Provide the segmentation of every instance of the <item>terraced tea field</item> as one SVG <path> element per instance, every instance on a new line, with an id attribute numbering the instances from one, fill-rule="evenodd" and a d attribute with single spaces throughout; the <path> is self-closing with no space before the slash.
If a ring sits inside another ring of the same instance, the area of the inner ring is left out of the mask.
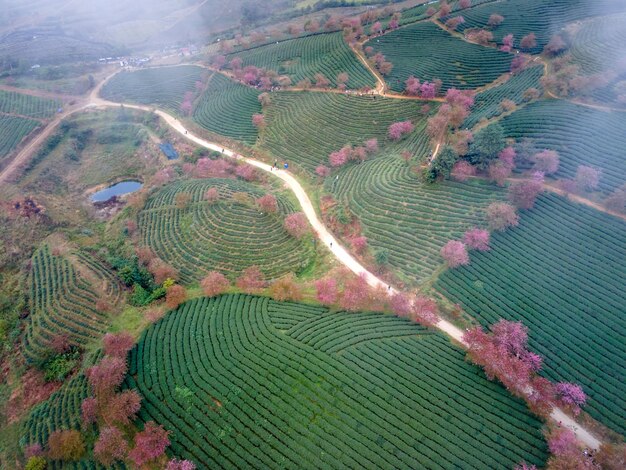
<path id="1" fill-rule="evenodd" d="M 533 141 L 535 147 L 540 150 L 545 148 L 555 150 L 560 153 L 560 168 L 554 177 L 561 178 L 573 178 L 579 165 L 590 165 L 602 169 L 599 189 L 608 193 L 623 184 L 626 173 L 626 160 L 623 155 L 626 144 L 626 113 L 614 112 L 606 112 L 574 104 L 561 100 L 545 100 L 533 103 L 506 117 L 501 121 L 507 136 L 517 139 L 527 138 Z"/>
<path id="2" fill-rule="evenodd" d="M 208 271 L 217 270 L 234 280 L 248 266 L 257 265 L 269 280 L 290 272 L 299 272 L 311 263 L 314 255 L 310 246 L 291 237 L 283 227 L 283 218 L 295 210 L 285 198 L 277 197 L 280 209 L 278 214 L 263 214 L 254 205 L 235 202 L 231 197 L 236 192 L 248 193 L 254 199 L 266 193 L 249 183 L 225 179 L 202 179 L 185 181 L 168 185 L 150 198 L 139 216 L 139 224 L 143 244 L 149 247 L 165 261 L 176 267 L 185 283 L 199 281 Z M 178 209 L 174 202 L 177 193 L 187 193 L 193 198 L 186 209 Z M 213 186 L 219 190 L 220 198 L 216 203 L 210 204 L 203 199 L 206 191 Z"/>
<path id="3" fill-rule="evenodd" d="M 39 119 L 45 119 L 54 115 L 63 104 L 61 101 L 41 98 L 20 93 L 0 90 L 0 113 L 12 114 Z"/>
<path id="4" fill-rule="evenodd" d="M 536 66 L 524 70 L 518 74 L 514 75 L 506 82 L 499 86 L 494 87 L 476 95 L 475 102 L 471 114 L 463 123 L 463 127 L 472 128 L 483 119 L 490 119 L 502 113 L 501 102 L 505 99 L 512 100 L 517 105 L 523 104 L 523 96 L 525 91 L 530 88 L 536 88 L 541 94 L 543 90 L 539 81 L 543 74 L 543 66 Z"/>
<path id="5" fill-rule="evenodd" d="M 443 263 L 438 252 L 449 239 L 460 237 L 467 229 L 484 224 L 484 209 L 490 203 L 503 197 L 503 193 L 494 187 L 478 181 L 463 183 L 447 182 L 433 185 L 421 183 L 416 175 L 410 170 L 399 156 L 392 156 L 377 159 L 347 168 L 341 172 L 336 183 L 330 178 L 324 187 L 335 196 L 337 200 L 347 203 L 351 210 L 360 220 L 363 232 L 368 239 L 369 247 L 375 250 L 387 250 L 389 254 L 389 268 L 411 286 L 424 281 Z"/>
<path id="6" fill-rule="evenodd" d="M 101 94 L 107 100 L 118 102 L 129 102 L 147 105 L 152 105 L 161 107 L 176 114 L 180 114 L 180 107 L 186 92 L 194 92 L 196 81 L 203 81 L 208 71 L 198 66 L 185 65 L 183 66 L 151 68 L 132 72 L 124 71 L 116 75 L 107 82 L 102 89 Z"/>
<path id="7" fill-rule="evenodd" d="M 257 96 L 261 93 L 252 88 L 233 81 L 221 74 L 215 72 L 209 79 L 208 87 L 200 99 L 194 111 L 194 120 L 204 128 L 221 135 L 239 140 L 248 144 L 255 144 L 258 132 L 256 128 L 252 123 L 252 115 L 263 112 Z"/>
<path id="8" fill-rule="evenodd" d="M 545 357 L 545 375 L 554 380 L 580 383 L 590 398 L 584 410 L 620 434 L 626 433 L 626 310 L 624 303 L 624 289 L 626 249 L 626 223 L 584 206 L 576 205 L 554 195 L 540 197 L 534 210 L 524 214 L 516 230 L 493 234 L 490 252 L 471 254 L 471 265 L 444 272 L 435 286 L 450 299 L 458 303 L 485 326 L 502 318 L 524 322 L 529 328 L 530 348 Z"/>
<path id="9" fill-rule="evenodd" d="M 7 155 L 28 135 L 37 128 L 40 124 L 39 122 L 29 119 L 6 115 L 0 115 L 0 164 L 3 158 Z"/>
<path id="10" fill-rule="evenodd" d="M 276 157 L 311 173 L 321 164 L 329 165 L 328 157 L 330 153 L 338 150 L 347 144 L 362 145 L 365 139 L 377 138 L 382 150 L 399 150 L 404 147 L 415 153 L 424 147 L 423 136 L 417 131 L 398 143 L 392 143 L 387 136 L 388 126 L 396 121 L 412 120 L 419 129 L 425 125 L 425 118 L 421 111 L 422 103 L 415 101 L 397 100 L 371 96 L 363 96 L 321 93 L 299 93 L 283 92 L 272 94 L 272 103 L 265 113 L 268 126 L 264 133 L 261 147 L 271 152 Z"/>
<path id="11" fill-rule="evenodd" d="M 373 88 L 376 84 L 376 80 L 363 64 L 358 59 L 343 39 L 342 34 L 338 32 L 329 34 L 319 34 L 280 42 L 263 46 L 232 54 L 226 57 L 229 61 L 235 57 L 241 58 L 244 66 L 252 65 L 276 71 L 281 75 L 288 75 L 294 84 L 299 81 L 307 78 L 314 82 L 315 73 L 323 73 L 330 82 L 332 87 L 336 86 L 336 76 L 344 71 L 349 74 L 348 88 L 358 89 L 367 86 Z"/>
<path id="12" fill-rule="evenodd" d="M 136 387 L 144 398 L 139 418 L 144 421 L 153 419 L 173 431 L 171 451 L 206 468 L 488 468 L 509 469 L 520 460 L 541 465 L 546 457 L 546 446 L 540 433 L 541 423 L 530 415 L 523 403 L 511 397 L 502 387 L 486 380 L 479 369 L 464 361 L 464 352 L 452 346 L 444 337 L 398 318 L 379 314 L 329 313 L 326 309 L 300 304 L 275 302 L 267 298 L 239 295 L 189 301 L 147 330 L 131 354 L 128 387 Z"/>
<path id="13" fill-rule="evenodd" d="M 502 24 L 496 27 L 490 28 L 494 35 L 494 39 L 500 43 L 503 36 L 512 33 L 515 38 L 515 47 L 519 47 L 519 42 L 526 34 L 533 33 L 537 36 L 537 46 L 529 51 L 533 53 L 540 53 L 553 35 L 561 32 L 561 28 L 568 23 L 596 16 L 626 11 L 626 4 L 620 0 L 600 0 L 592 2 L 584 0 L 505 0 L 489 3 L 465 10 L 462 14 L 466 21 L 457 30 L 462 31 L 469 28 L 481 28 L 485 27 L 491 14 L 496 13 L 501 15 L 505 18 Z"/>
<path id="14" fill-rule="evenodd" d="M 365 43 L 365 47 L 372 46 L 376 52 L 381 52 L 394 66 L 392 72 L 385 78 L 391 90 L 399 92 L 404 91 L 405 81 L 412 75 L 423 81 L 431 81 L 438 78 L 443 82 L 442 88 L 443 92 L 449 88 L 471 89 L 486 85 L 510 70 L 512 55 L 497 50 L 468 43 L 451 35 L 431 22 L 426 22 L 403 27 Z"/>
<path id="15" fill-rule="evenodd" d="M 65 257 L 53 255 L 49 247 L 45 245 L 36 251 L 33 257 L 29 281 L 30 293 L 30 314 L 25 336 L 25 356 L 32 361 L 44 354 L 54 336 L 59 334 L 67 336 L 71 344 L 83 345 L 91 340 L 101 337 L 108 325 L 107 314 L 96 310 L 97 300 L 106 299 L 112 306 L 120 299 L 121 291 L 117 281 L 109 271 L 94 259 L 87 259 L 87 254 L 77 255 L 78 259 L 82 259 L 83 269 L 90 271 L 90 277 L 98 280 L 98 288 L 94 287 L 88 278 L 83 274 Z"/>

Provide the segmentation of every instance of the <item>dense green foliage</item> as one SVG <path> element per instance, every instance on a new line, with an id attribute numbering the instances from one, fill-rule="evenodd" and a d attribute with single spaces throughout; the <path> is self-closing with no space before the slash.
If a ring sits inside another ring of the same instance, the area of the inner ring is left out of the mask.
<path id="1" fill-rule="evenodd" d="M 26 136 L 39 126 L 39 122 L 29 119 L 5 115 L 0 115 L 0 161 L 19 144 L 22 140 Z"/>
<path id="2" fill-rule="evenodd" d="M 554 34 L 561 32 L 561 28 L 568 23 L 594 16 L 603 15 L 626 10 L 626 4 L 620 0 L 597 0 L 592 2 L 585 0 L 505 0 L 497 2 L 493 2 L 463 11 L 462 15 L 465 19 L 465 23 L 460 26 L 459 30 L 470 28 L 481 28 L 485 27 L 491 14 L 496 13 L 502 15 L 505 19 L 501 25 L 491 28 L 495 41 L 501 41 L 502 37 L 510 33 L 515 36 L 515 47 L 519 47 L 519 42 L 526 34 L 533 33 L 537 36 L 537 46 L 530 51 L 534 53 L 539 53 Z"/>
<path id="3" fill-rule="evenodd" d="M 276 71 L 281 75 L 288 75 L 294 84 L 299 81 L 307 78 L 314 82 L 315 73 L 321 73 L 331 82 L 331 86 L 336 86 L 336 76 L 344 71 L 349 74 L 348 88 L 361 88 L 365 86 L 374 87 L 376 83 L 375 79 L 367 69 L 350 49 L 343 38 L 340 32 L 328 34 L 321 34 L 283 41 L 229 55 L 226 59 L 230 60 L 234 57 L 241 57 L 244 66 L 252 65 Z"/>
<path id="4" fill-rule="evenodd" d="M 471 114 L 465 121 L 461 127 L 472 128 L 483 119 L 490 119 L 502 113 L 501 102 L 505 99 L 513 101 L 517 106 L 524 102 L 524 92 L 530 88 L 536 88 L 541 94 L 542 90 L 539 80 L 543 74 L 543 66 L 537 66 L 535 67 L 530 67 L 515 75 L 513 75 L 504 83 L 498 86 L 491 88 L 476 95 L 475 103 L 471 110 Z"/>
<path id="5" fill-rule="evenodd" d="M 509 72 L 512 55 L 493 49 L 469 43 L 454 37 L 431 22 L 416 24 L 401 28 L 365 43 L 365 47 L 372 46 L 376 52 L 381 52 L 394 66 L 392 71 L 386 78 L 388 84 L 391 89 L 398 92 L 403 90 L 407 79 L 412 75 L 423 81 L 442 80 L 442 91 L 452 87 L 462 89 L 475 88 L 491 82 L 504 73 Z"/>
<path id="6" fill-rule="evenodd" d="M 139 224 L 143 244 L 153 249 L 156 255 L 180 271 L 181 279 L 187 283 L 198 281 L 209 271 L 216 270 L 231 278 L 237 277 L 248 266 L 257 265 L 269 280 L 290 272 L 299 272 L 310 264 L 313 255 L 310 246 L 291 237 L 283 227 L 284 216 L 295 211 L 292 206 L 285 198 L 278 197 L 279 214 L 261 213 L 252 201 L 265 193 L 250 183 L 225 179 L 204 179 L 183 181 L 166 186 L 149 199 L 144 210 L 139 214 Z M 174 202 L 177 193 L 188 193 L 192 198 L 187 208 L 177 208 Z M 204 200 L 205 193 L 213 186 L 219 191 L 220 199 L 212 204 Z M 235 192 L 242 192 L 251 196 L 251 203 L 247 204 L 234 201 L 231 197 Z"/>
<path id="7" fill-rule="evenodd" d="M 553 195 L 540 198 L 534 210 L 522 216 L 519 228 L 505 232 L 492 234 L 491 252 L 473 252 L 470 265 L 445 272 L 436 285 L 451 300 L 459 303 L 483 324 L 490 324 L 501 318 L 523 321 L 530 329 L 530 348 L 546 357 L 545 374 L 552 379 L 581 383 L 590 398 L 585 410 L 608 426 L 623 434 L 626 429 L 626 345 L 623 340 L 626 327 L 626 312 L 623 299 L 624 291 L 626 248 L 626 223 L 586 207 L 573 204 L 562 198 Z"/>
<path id="8" fill-rule="evenodd" d="M 239 140 L 249 144 L 255 144 L 257 136 L 257 130 L 252 123 L 252 114 L 261 113 L 261 106 L 258 100 L 259 92 L 252 88 L 233 81 L 219 73 L 215 73 L 209 79 L 208 86 L 199 101 L 194 111 L 194 120 L 203 127 L 218 134 Z"/>
<path id="9" fill-rule="evenodd" d="M 405 281 L 411 284 L 425 281 L 441 264 L 439 250 L 449 239 L 461 237 L 465 230 L 484 223 L 484 208 L 490 203 L 502 197 L 500 191 L 479 181 L 468 183 L 445 182 L 433 185 L 421 182 L 399 156 L 376 159 L 350 167 L 340 173 L 338 181 L 329 180 L 325 188 L 333 193 L 339 201 L 347 203 L 353 213 L 359 217 L 364 235 L 368 238 L 368 244 L 373 250 L 386 249 L 389 253 L 388 266 Z"/>
<path id="10" fill-rule="evenodd" d="M 563 100 L 548 100 L 532 103 L 500 121 L 507 136 L 517 139 L 527 138 L 531 140 L 538 151 L 545 149 L 556 150 L 560 155 L 560 166 L 555 178 L 573 178 L 579 165 L 589 165 L 602 169 L 599 189 L 608 192 L 624 184 L 624 175 L 626 175 L 626 160 L 623 156 L 626 145 L 626 121 L 622 113 L 612 113 L 574 104 Z"/>
<path id="11" fill-rule="evenodd" d="M 185 65 L 183 66 L 152 68 L 131 72 L 124 71 L 116 75 L 104 85 L 101 92 L 102 96 L 108 100 L 122 102 L 131 102 L 162 107 L 167 110 L 179 114 L 185 93 L 194 91 L 196 81 L 202 81 L 207 71 L 197 66 Z"/>
<path id="12" fill-rule="evenodd" d="M 30 314 L 25 336 L 25 355 L 30 360 L 37 360 L 47 356 L 51 341 L 55 335 L 66 335 L 70 344 L 83 345 L 90 340 L 101 337 L 108 324 L 106 313 L 96 310 L 96 302 L 102 299 L 114 304 L 119 297 L 119 287 L 110 287 L 100 290 L 103 285 L 116 283 L 114 276 L 103 267 L 95 269 L 85 265 L 80 269 L 90 270 L 93 277 L 100 279 L 97 289 L 66 257 L 52 255 L 49 247 L 45 245 L 36 251 L 32 259 L 29 281 L 30 285 Z M 94 259 L 91 264 L 98 264 Z M 105 295 L 106 290 L 111 296 Z"/>
<path id="13" fill-rule="evenodd" d="M 0 90 L 0 113 L 14 114 L 33 118 L 42 119 L 49 118 L 57 112 L 58 108 L 62 107 L 62 103 L 57 100 L 46 99 L 16 92 Z"/>
<path id="14" fill-rule="evenodd" d="M 403 101 L 378 97 L 319 93 L 272 93 L 272 103 L 266 110 L 268 126 L 264 133 L 262 147 L 269 150 L 275 156 L 312 173 L 319 164 L 329 165 L 328 157 L 330 153 L 339 150 L 347 144 L 362 145 L 365 139 L 377 138 L 381 149 L 389 148 L 394 149 L 406 148 L 415 153 L 423 144 L 423 138 L 416 132 L 398 143 L 392 143 L 387 136 L 388 126 L 397 121 L 412 120 L 422 130 L 425 119 L 421 111 L 422 103 L 414 101 Z"/>
<path id="15" fill-rule="evenodd" d="M 520 460 L 541 465 L 546 455 L 538 420 L 530 415 L 523 403 L 511 397 L 502 387 L 486 380 L 478 368 L 464 361 L 464 352 L 452 346 L 445 338 L 399 318 L 377 314 L 328 313 L 327 309 L 243 295 L 228 295 L 210 299 L 198 299 L 185 304 L 148 329 L 131 353 L 128 386 L 137 388 L 144 398 L 140 420 L 154 419 L 172 431 L 172 451 L 207 468 L 419 468 L 510 468 Z"/>

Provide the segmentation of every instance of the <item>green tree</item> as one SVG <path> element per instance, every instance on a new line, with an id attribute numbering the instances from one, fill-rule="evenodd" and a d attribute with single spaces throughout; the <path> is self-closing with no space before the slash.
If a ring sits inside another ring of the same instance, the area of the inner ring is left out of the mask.
<path id="1" fill-rule="evenodd" d="M 486 169 L 491 161 L 495 159 L 498 155 L 506 146 L 504 130 L 501 125 L 496 123 L 489 126 L 476 134 L 470 150 L 469 157 L 471 163 L 478 166 L 482 169 Z"/>
<path id="2" fill-rule="evenodd" d="M 389 259 L 389 253 L 386 249 L 383 249 L 376 251 L 375 256 L 376 263 L 380 266 L 383 266 L 387 264 Z"/>
<path id="3" fill-rule="evenodd" d="M 427 179 L 430 183 L 439 177 L 447 179 L 450 175 L 452 168 L 458 159 L 458 155 L 451 146 L 446 145 L 440 152 L 432 163 L 430 169 Z"/>

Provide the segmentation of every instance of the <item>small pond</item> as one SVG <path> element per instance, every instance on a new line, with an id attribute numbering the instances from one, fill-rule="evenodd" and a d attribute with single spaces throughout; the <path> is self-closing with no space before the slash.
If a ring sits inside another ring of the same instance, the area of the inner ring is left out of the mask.
<path id="1" fill-rule="evenodd" d="M 90 198 L 92 202 L 104 202 L 110 199 L 115 196 L 119 196 L 127 194 L 132 193 L 142 188 L 143 184 L 137 181 L 122 181 L 107 188 L 97 192 L 93 194 Z"/>

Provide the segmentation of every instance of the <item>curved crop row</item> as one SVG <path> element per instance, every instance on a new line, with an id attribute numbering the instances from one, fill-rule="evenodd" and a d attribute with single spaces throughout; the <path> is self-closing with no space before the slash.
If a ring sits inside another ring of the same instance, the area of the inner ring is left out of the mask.
<path id="1" fill-rule="evenodd" d="M 16 92 L 0 90 L 0 113 L 15 114 L 33 118 L 44 119 L 53 116 L 62 105 L 61 101 L 37 97 Z"/>
<path id="2" fill-rule="evenodd" d="M 114 303 L 119 296 L 119 287 L 94 287 L 88 279 L 78 271 L 68 259 L 51 254 L 49 246 L 45 245 L 36 251 L 32 259 L 29 281 L 30 285 L 30 314 L 25 336 L 25 354 L 28 359 L 33 360 L 43 356 L 55 335 L 65 335 L 71 344 L 81 345 L 102 335 L 108 324 L 106 313 L 96 310 L 96 302 L 106 299 L 110 303 Z M 105 284 L 109 282 L 117 284 L 114 279 L 107 277 Z M 107 296 L 105 292 L 110 292 L 112 296 Z M 86 266 L 82 269 L 93 269 Z M 97 264 L 96 260 L 91 263 Z"/>
<path id="3" fill-rule="evenodd" d="M 202 81 L 207 71 L 198 66 L 184 65 L 185 66 L 164 67 L 145 69 L 131 72 L 125 71 L 118 73 L 104 85 L 101 92 L 102 96 L 108 100 L 120 102 L 133 102 L 141 104 L 159 106 L 178 114 L 186 92 L 194 92 L 196 82 Z"/>
<path id="4" fill-rule="evenodd" d="M 8 154 L 28 135 L 40 125 L 39 122 L 29 119 L 19 117 L 4 115 L 0 115 L 0 161 Z"/>
<path id="5" fill-rule="evenodd" d="M 626 309 L 624 305 L 624 289 L 626 249 L 626 223 L 583 206 L 573 204 L 555 195 L 540 197 L 535 209 L 522 217 L 519 228 L 506 232 L 493 234 L 490 252 L 472 254 L 470 266 L 445 271 L 435 286 L 454 302 L 458 302 L 484 325 L 492 323 L 501 318 L 522 322 L 530 328 L 530 347 L 545 357 L 545 374 L 552 379 L 581 383 L 590 398 L 585 409 L 595 418 L 622 434 L 626 432 L 626 321 Z"/>
<path id="6" fill-rule="evenodd" d="M 519 41 L 528 34 L 535 33 L 537 40 L 537 47 L 530 49 L 531 53 L 539 53 L 554 34 L 560 33 L 563 27 L 568 23 L 594 16 L 626 11 L 626 5 L 619 0 L 598 0 L 591 2 L 583 0 L 504 0 L 479 6 L 465 10 L 461 13 L 466 21 L 459 27 L 460 31 L 470 28 L 482 28 L 486 26 L 490 16 L 495 13 L 503 16 L 504 20 L 501 25 L 491 28 L 495 40 L 500 44 L 503 36 L 512 33 L 515 38 L 515 47 L 519 47 Z"/>
<path id="7" fill-rule="evenodd" d="M 272 103 L 266 111 L 268 126 L 263 135 L 262 147 L 268 150 L 277 157 L 311 172 L 319 165 L 329 165 L 328 157 L 330 153 L 339 150 L 347 144 L 362 145 L 365 139 L 377 138 L 381 148 L 398 150 L 405 148 L 413 152 L 419 151 L 421 144 L 421 132 L 416 132 L 396 145 L 387 138 L 388 125 L 398 121 L 411 120 L 419 126 L 426 122 L 421 110 L 423 103 L 415 101 L 388 99 L 378 97 L 320 93 L 272 93 Z"/>
<path id="8" fill-rule="evenodd" d="M 450 88 L 471 89 L 486 85 L 510 70 L 512 55 L 492 48 L 488 48 L 466 42 L 451 35 L 431 22 L 426 22 L 403 27 L 365 43 L 365 47 L 372 46 L 375 52 L 381 52 L 393 65 L 393 71 L 385 78 L 391 90 L 402 92 L 407 79 L 412 75 L 423 81 L 442 80 L 442 91 Z"/>
<path id="9" fill-rule="evenodd" d="M 358 59 L 344 40 L 341 33 L 331 33 L 313 35 L 301 38 L 287 40 L 232 54 L 228 56 L 228 60 L 237 57 L 241 58 L 244 66 L 252 65 L 258 67 L 276 71 L 280 75 L 288 75 L 295 85 L 298 81 L 309 78 L 313 83 L 315 74 L 321 73 L 331 82 L 331 86 L 336 86 L 336 76 L 343 72 L 348 73 L 349 80 L 346 84 L 348 88 L 358 89 L 366 86 L 374 87 L 376 83 L 375 79 L 367 69 Z"/>
<path id="10" fill-rule="evenodd" d="M 467 183 L 448 182 L 432 185 L 421 182 L 399 156 L 376 159 L 350 167 L 340 173 L 338 182 L 328 181 L 325 188 L 340 201 L 345 202 L 360 221 L 363 233 L 367 237 L 369 246 L 374 250 L 386 250 L 389 255 L 388 266 L 410 284 L 423 282 L 441 265 L 439 250 L 448 240 L 459 237 L 469 228 L 484 223 L 484 207 L 503 196 L 494 187 L 478 181 Z"/>
<path id="11" fill-rule="evenodd" d="M 575 104 L 562 100 L 546 100 L 533 103 L 504 118 L 501 122 L 508 137 L 519 139 L 525 138 L 530 139 L 538 150 L 547 149 L 556 150 L 560 155 L 560 167 L 555 176 L 559 178 L 573 178 L 579 165 L 589 165 L 602 169 L 599 188 L 607 193 L 624 184 L 626 172 L 626 159 L 624 159 L 624 148 L 626 148 L 626 120 L 623 113 L 603 111 Z"/>
<path id="12" fill-rule="evenodd" d="M 256 199 L 264 193 L 249 183 L 223 179 L 204 179 L 187 181 L 168 185 L 149 199 L 145 209 L 138 215 L 143 244 L 150 247 L 160 258 L 179 269 L 182 280 L 187 283 L 200 280 L 208 271 L 217 270 L 233 279 L 249 266 L 257 265 L 269 280 L 290 272 L 298 272 L 308 266 L 313 256 L 310 247 L 291 237 L 283 227 L 283 217 L 293 211 L 291 204 L 283 198 L 278 198 L 279 214 L 263 214 L 252 204 L 236 202 L 230 197 L 236 192 L 243 192 Z M 176 207 L 174 198 L 178 193 L 188 193 L 192 199 L 188 207 L 183 209 Z M 204 194 L 211 187 L 217 188 L 221 198 L 213 204 L 204 201 Z"/>
<path id="13" fill-rule="evenodd" d="M 262 111 L 258 98 L 260 93 L 254 89 L 233 81 L 221 74 L 215 72 L 210 79 L 206 89 L 194 111 L 194 120 L 203 127 L 215 133 L 239 140 L 249 144 L 255 144 L 258 133 L 252 122 L 252 115 Z"/>
<path id="14" fill-rule="evenodd" d="M 481 468 L 509 468 L 521 460 L 541 465 L 547 455 L 540 429 L 541 423 L 530 415 L 521 401 L 511 398 L 502 387 L 487 381 L 478 368 L 464 361 L 464 353 L 450 344 L 443 337 L 403 320 L 380 314 L 333 314 L 317 308 L 243 295 L 227 295 L 211 299 L 199 299 L 186 303 L 149 328 L 132 352 L 128 386 L 137 387 L 144 398 L 140 420 L 154 419 L 172 431 L 172 451 L 207 468 Z M 272 326 L 276 318 L 284 318 L 292 310 L 309 319 L 285 333 Z M 341 325 L 341 334 L 332 339 L 328 337 L 334 319 Z"/>
<path id="15" fill-rule="evenodd" d="M 539 81 L 543 74 L 543 66 L 537 66 L 526 69 L 519 73 L 510 77 L 506 82 L 501 85 L 491 88 L 476 95 L 475 99 L 475 103 L 471 110 L 471 115 L 463 122 L 463 127 L 472 128 L 483 119 L 490 119 L 502 113 L 503 111 L 500 105 L 504 99 L 512 100 L 517 106 L 524 101 L 524 92 L 530 88 L 536 88 L 541 94 L 542 88 Z"/>

